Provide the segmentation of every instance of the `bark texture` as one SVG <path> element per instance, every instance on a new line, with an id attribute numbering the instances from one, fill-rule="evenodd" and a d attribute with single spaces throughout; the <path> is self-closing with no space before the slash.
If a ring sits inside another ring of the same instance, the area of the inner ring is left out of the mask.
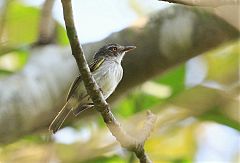
<path id="1" fill-rule="evenodd" d="M 115 92 L 110 99 L 111 102 L 115 101 L 121 95 L 128 91 L 135 86 L 140 84 L 189 59 L 222 44 L 239 38 L 239 33 L 236 29 L 217 17 L 205 11 L 185 7 L 175 6 L 155 13 L 149 17 L 149 19 L 143 27 L 130 27 L 118 32 L 114 33 L 102 41 L 87 44 L 83 46 L 88 61 L 91 59 L 96 49 L 109 42 L 115 42 L 121 44 L 127 44 L 136 45 L 137 49 L 127 56 L 125 58 L 123 62 L 124 72 L 124 76 L 122 81 Z M 70 84 L 77 74 L 77 67 L 73 57 L 68 53 L 71 53 L 70 49 L 50 45 L 52 46 L 36 47 L 30 51 L 31 56 L 27 64 L 23 70 L 9 77 L 0 80 L 0 143 L 5 143 L 13 141 L 22 136 L 47 127 L 54 116 L 65 102 L 65 96 Z"/>

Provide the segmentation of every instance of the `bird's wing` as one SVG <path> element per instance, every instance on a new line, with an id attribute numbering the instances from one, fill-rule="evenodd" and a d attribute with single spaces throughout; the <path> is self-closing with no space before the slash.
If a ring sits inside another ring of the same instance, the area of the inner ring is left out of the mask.
<path id="1" fill-rule="evenodd" d="M 93 72 L 99 68 L 105 60 L 105 58 L 101 57 L 102 58 L 95 59 L 94 62 L 91 63 L 89 67 L 90 67 L 90 71 Z"/>
<path id="2" fill-rule="evenodd" d="M 71 85 L 68 93 L 66 101 L 67 99 L 67 102 L 72 95 L 75 90 L 80 82 L 82 81 L 82 79 L 81 75 L 79 76 L 75 79 Z"/>
<path id="3" fill-rule="evenodd" d="M 69 99 L 73 94 L 80 83 L 81 81 L 82 83 L 82 78 L 80 74 L 74 81 L 71 86 L 68 93 L 67 98 L 67 102 Z M 90 71 L 93 72 L 97 70 L 105 60 L 105 58 L 99 58 L 95 60 L 93 60 L 95 61 L 91 63 L 89 67 L 90 67 Z"/>

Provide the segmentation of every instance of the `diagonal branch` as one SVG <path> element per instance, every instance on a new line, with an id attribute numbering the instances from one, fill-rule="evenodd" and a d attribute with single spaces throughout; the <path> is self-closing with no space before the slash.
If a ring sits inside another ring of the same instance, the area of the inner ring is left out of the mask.
<path id="1" fill-rule="evenodd" d="M 147 119 L 144 127 L 143 136 L 139 140 L 127 134 L 122 128 L 119 122 L 115 118 L 112 113 L 108 104 L 105 100 L 96 82 L 92 76 L 84 55 L 83 50 L 79 42 L 78 38 L 73 19 L 71 0 L 62 0 L 64 18 L 68 37 L 71 45 L 72 53 L 77 63 L 80 72 L 82 76 L 85 87 L 92 100 L 97 111 L 100 112 L 107 126 L 111 132 L 113 136 L 115 136 L 117 140 L 121 145 L 129 150 L 134 152 L 140 161 L 142 163 L 150 163 L 151 161 L 146 154 L 144 150 L 144 143 L 153 128 L 156 118 L 152 113 L 148 112 Z"/>

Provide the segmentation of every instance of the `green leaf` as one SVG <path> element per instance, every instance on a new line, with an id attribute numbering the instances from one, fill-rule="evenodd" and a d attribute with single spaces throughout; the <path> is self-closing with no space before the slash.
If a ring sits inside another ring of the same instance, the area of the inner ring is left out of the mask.
<path id="1" fill-rule="evenodd" d="M 128 95 L 127 96 L 120 104 L 115 107 L 117 109 L 115 109 L 117 113 L 118 114 L 125 117 L 129 116 L 135 113 L 143 110 L 148 109 L 156 104 L 162 103 L 166 101 L 168 98 L 164 99 L 150 95 L 147 94 L 141 91 L 135 91 Z M 170 70 L 158 78 L 153 81 L 161 84 L 165 85 L 171 88 L 172 93 L 170 97 L 174 96 L 179 93 L 185 89 L 185 74 L 186 70 L 185 69 L 185 65 L 182 65 L 178 67 Z"/>
<path id="2" fill-rule="evenodd" d="M 30 45 L 22 45 L 18 46 L 3 46 L 1 47 L 0 45 L 0 57 L 3 55 L 5 55 L 9 53 L 14 52 L 14 51 L 19 52 L 23 51 L 24 52 L 28 51 L 31 47 Z"/>
<path id="3" fill-rule="evenodd" d="M 131 95 L 127 95 L 129 96 L 122 101 L 121 102 L 120 104 L 114 107 L 114 111 L 121 116 L 126 117 L 131 116 L 135 111 L 134 112 L 135 108 L 135 103 L 134 99 Z"/>
<path id="4" fill-rule="evenodd" d="M 167 132 L 159 132 L 151 135 L 151 137 L 145 143 L 145 149 L 151 158 L 153 162 L 172 163 L 185 163 L 192 162 L 196 149 L 196 146 L 195 133 L 198 126 L 198 123 L 191 123 L 193 124 L 184 125 L 184 127 L 179 125 L 167 130 Z"/>
<path id="5" fill-rule="evenodd" d="M 47 138 L 43 136 L 39 135 L 28 135 L 24 136 L 21 140 L 23 143 L 27 143 L 38 144 L 46 143 L 46 140 Z"/>
<path id="6" fill-rule="evenodd" d="M 57 43 L 61 45 L 68 45 L 69 43 L 67 35 L 64 27 L 59 24 L 58 23 L 56 29 L 57 27 Z"/>
<path id="7" fill-rule="evenodd" d="M 13 46 L 32 43 L 36 41 L 38 36 L 39 30 L 40 13 L 40 9 L 35 7 L 25 6 L 19 3 L 13 1 L 13 2 L 10 3 L 8 12 L 7 13 L 5 29 L 6 33 L 7 39 L 6 37 L 6 42 L 9 46 Z M 67 45 L 68 43 L 68 39 L 64 27 L 58 23 L 57 24 L 56 29 L 57 35 L 56 33 L 57 40 L 56 38 L 57 42 L 61 45 Z M 0 48 L 1 50 L 1 45 Z"/>
<path id="8" fill-rule="evenodd" d="M 16 3 L 12 2 L 14 3 L 10 3 L 9 9 L 7 14 L 6 25 L 7 39 L 7 43 L 11 45 L 26 44 L 31 43 L 35 41 L 38 35 L 38 29 L 40 13 L 39 9 L 32 7 L 26 6 Z"/>
<path id="9" fill-rule="evenodd" d="M 130 116 L 135 113 L 147 109 L 160 102 L 162 100 L 154 96 L 148 95 L 140 91 L 135 91 L 127 96 L 123 101 L 116 106 L 114 110 L 117 111 L 115 112 L 121 116 L 126 117 Z"/>
<path id="10" fill-rule="evenodd" d="M 211 51 L 205 55 L 204 54 L 208 67 L 207 81 L 208 80 L 214 80 L 222 84 L 226 84 L 228 85 L 237 82 L 239 79 L 239 57 L 240 45 L 240 41 L 236 41 L 236 42 L 226 46 L 221 47 L 215 50 Z"/>
<path id="11" fill-rule="evenodd" d="M 12 74 L 14 72 L 12 71 L 11 71 L 3 69 L 0 68 L 0 79 L 4 77 Z"/>
<path id="12" fill-rule="evenodd" d="M 162 84 L 170 86 L 172 89 L 172 96 L 173 96 L 179 93 L 183 90 L 185 89 L 185 79 L 186 69 L 184 64 L 183 64 L 179 66 L 166 72 L 158 78 L 153 81 L 155 81 Z"/>

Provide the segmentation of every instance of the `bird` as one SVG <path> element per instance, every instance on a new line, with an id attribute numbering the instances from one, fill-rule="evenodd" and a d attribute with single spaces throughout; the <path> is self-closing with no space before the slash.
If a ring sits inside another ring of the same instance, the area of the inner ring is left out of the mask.
<path id="1" fill-rule="evenodd" d="M 125 54 L 126 53 L 136 48 L 136 46 L 124 46 L 114 43 L 110 43 L 100 48 L 95 54 L 92 63 L 90 63 L 89 67 L 92 74 L 102 93 L 105 100 L 112 94 L 121 80 L 123 76 L 123 69 L 121 65 L 121 62 Z M 80 114 L 83 111 L 94 107 L 93 103 L 85 88 L 81 75 L 79 75 L 73 82 L 70 88 L 66 99 L 66 103 L 51 123 L 49 127 L 49 131 L 55 134 L 60 128 L 67 117 L 71 112 L 76 116 Z"/>

